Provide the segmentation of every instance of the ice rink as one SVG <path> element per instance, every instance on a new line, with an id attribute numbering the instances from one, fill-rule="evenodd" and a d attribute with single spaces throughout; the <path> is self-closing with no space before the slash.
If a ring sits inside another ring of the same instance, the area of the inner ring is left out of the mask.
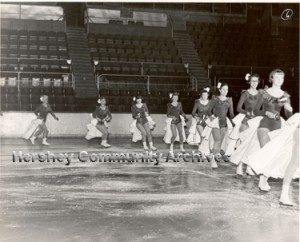
<path id="1" fill-rule="evenodd" d="M 71 138 L 50 139 L 51 147 L 42 146 L 38 143 L 34 146 L 22 139 L 2 139 L 0 190 L 0 205 L 1 241 L 144 241 L 290 241 L 299 241 L 299 208 L 289 208 L 280 206 L 278 202 L 282 181 L 270 180 L 272 190 L 268 193 L 263 193 L 258 190 L 256 177 L 236 178 L 234 166 L 229 163 L 219 163 L 218 170 L 212 170 L 208 162 L 166 162 L 162 161 L 158 164 L 137 162 L 133 163 L 81 162 L 76 158 L 76 153 L 81 151 L 94 152 L 142 152 L 142 144 L 133 144 L 125 137 L 110 139 L 112 147 L 105 150 L 99 148 L 97 139 L 91 141 Z M 70 165 L 57 162 L 12 162 L 13 151 L 21 151 L 25 153 L 41 153 L 49 151 L 55 153 L 75 153 Z M 159 139 L 154 139 L 159 152 L 167 153 L 167 146 Z M 294 181 L 293 186 L 293 199 L 298 203 L 299 181 Z M 186 151 L 191 153 L 192 147 L 186 145 Z"/>

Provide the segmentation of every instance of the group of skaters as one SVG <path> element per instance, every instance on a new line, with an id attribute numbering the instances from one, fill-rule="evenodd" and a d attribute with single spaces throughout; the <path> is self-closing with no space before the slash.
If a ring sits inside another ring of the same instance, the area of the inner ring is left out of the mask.
<path id="1" fill-rule="evenodd" d="M 174 142 L 179 141 L 181 152 L 185 152 L 184 147 L 185 142 L 191 145 L 197 145 L 204 158 L 211 162 L 211 167 L 216 170 L 220 161 L 229 161 L 235 164 L 237 176 L 244 176 L 244 166 L 246 166 L 246 174 L 250 176 L 259 175 L 259 190 L 267 192 L 271 189 L 268 183 L 268 177 L 283 178 L 283 187 L 280 199 L 281 204 L 291 206 L 296 205 L 289 199 L 289 190 L 292 179 L 299 176 L 299 113 L 294 114 L 290 102 L 290 95 L 282 89 L 285 74 L 281 69 L 274 69 L 269 76 L 270 86 L 262 90 L 257 88 L 260 81 L 259 74 L 247 74 L 245 78 L 249 85 L 248 89 L 242 91 L 237 107 L 238 115 L 234 116 L 234 105 L 231 97 L 227 96 L 229 87 L 227 83 L 218 83 L 217 89 L 219 93 L 212 96 L 209 88 L 202 89 L 199 94 L 199 99 L 195 100 L 192 115 L 191 125 L 187 136 L 185 130 L 187 120 L 186 115 L 183 111 L 182 104 L 179 100 L 179 93 L 170 93 L 170 101 L 167 105 L 167 115 L 164 140 L 169 146 L 169 155 L 174 156 Z M 147 105 L 141 96 L 133 97 L 133 103 L 131 108 L 133 120 L 130 130 L 134 142 L 141 140 L 145 151 L 157 151 L 153 143 L 151 132 L 155 127 L 155 123 L 151 117 Z M 111 120 L 112 116 L 106 103 L 105 97 L 99 97 L 96 109 L 92 114 L 92 122 L 87 125 L 88 131 L 86 139 L 101 137 L 101 146 L 107 148 L 111 146 L 107 143 L 108 134 L 108 124 Z M 49 132 L 45 124 L 48 112 L 58 121 L 49 104 L 47 96 L 42 96 L 40 106 L 34 111 L 37 117 L 25 133 L 24 138 L 29 139 L 33 144 L 38 136 L 43 135 L 42 145 L 49 145 L 47 138 Z M 279 115 L 283 109 L 286 121 Z"/>

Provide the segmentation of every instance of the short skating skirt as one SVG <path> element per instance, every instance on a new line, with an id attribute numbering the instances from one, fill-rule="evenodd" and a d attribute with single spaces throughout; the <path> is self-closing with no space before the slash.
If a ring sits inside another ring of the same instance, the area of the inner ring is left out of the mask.
<path id="1" fill-rule="evenodd" d="M 172 133 L 171 126 L 172 118 L 167 118 L 166 123 L 165 130 L 165 135 L 163 139 L 166 144 L 170 144 L 171 143 Z M 183 116 L 180 116 L 181 120 L 182 130 L 183 142 L 187 141 L 186 140 L 186 136 L 184 126 L 185 128 L 186 124 Z M 178 131 L 177 129 L 177 134 L 175 140 L 175 141 L 179 141 L 179 136 Z"/>
<path id="2" fill-rule="evenodd" d="M 251 167 L 257 174 L 262 174 L 268 177 L 279 178 L 283 178 L 286 169 L 292 157 L 292 150 L 295 143 L 297 144 L 299 149 L 299 138 L 296 132 L 299 132 L 300 114 L 297 113 L 290 117 L 281 129 L 270 132 L 269 135 L 271 139 L 265 146 L 252 154 L 247 156 L 245 163 Z M 295 177 L 299 177 L 299 166 L 298 169 L 295 173 Z M 300 162 L 299 161 L 299 157 L 295 158 Z"/>

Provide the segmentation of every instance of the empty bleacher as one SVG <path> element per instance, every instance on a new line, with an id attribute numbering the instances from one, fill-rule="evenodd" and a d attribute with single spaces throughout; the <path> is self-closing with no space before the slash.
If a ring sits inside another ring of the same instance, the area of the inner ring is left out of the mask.
<path id="1" fill-rule="evenodd" d="M 96 70 L 103 74 L 133 74 L 138 75 L 142 73 L 145 75 L 172 75 L 176 76 L 178 75 L 185 76 L 186 72 L 182 64 L 182 62 L 175 45 L 171 37 L 167 38 L 159 38 L 143 36 L 113 35 L 108 35 L 89 33 L 88 38 L 92 59 L 99 62 Z"/>
<path id="2" fill-rule="evenodd" d="M 219 65 L 236 65 L 243 66 L 252 65 L 255 63 L 259 65 L 265 65 L 266 63 L 267 56 L 260 58 L 268 50 L 266 41 L 266 34 L 262 28 L 258 27 L 247 26 L 244 24 L 230 24 L 200 23 L 196 23 L 188 22 L 187 24 L 188 30 L 193 39 L 198 52 L 201 56 L 206 64 Z M 260 52 L 264 49 L 264 53 Z"/>
<path id="3" fill-rule="evenodd" d="M 87 33 L 88 49 L 91 53 L 82 59 L 95 68 L 88 71 L 81 67 L 84 71 L 88 72 L 93 83 L 93 73 L 101 95 L 107 96 L 109 107 L 115 112 L 129 112 L 132 96 L 140 95 L 149 100 L 150 111 L 156 113 L 164 113 L 169 92 L 178 91 L 187 113 L 190 111 L 193 99 L 197 97 L 196 93 L 191 91 L 191 83 L 188 71 L 185 67 L 172 36 L 172 30 L 169 23 L 164 26 L 148 26 L 140 24 L 140 20 L 132 21 L 128 10 L 125 18 L 123 9 L 119 18 L 111 19 L 106 23 L 91 22 L 90 26 L 80 27 L 82 31 Z M 1 110 L 6 111 L 14 110 L 29 111 L 33 110 L 38 103 L 40 94 L 48 94 L 50 102 L 56 111 L 87 111 L 85 107 L 94 106 L 96 97 L 85 100 L 76 100 L 74 94 L 74 79 L 71 73 L 75 70 L 74 60 L 72 71 L 69 53 L 74 54 L 70 49 L 73 44 L 67 42 L 66 33 L 61 29 L 52 31 L 41 28 L 34 29 L 34 24 L 27 30 L 10 28 L 13 24 L 7 24 L 1 31 L 1 76 L 0 80 L 1 92 Z M 252 25 L 237 21 L 235 23 L 200 20 L 192 20 L 196 22 L 187 22 L 187 30 L 203 63 L 203 68 L 209 69 L 210 78 L 212 82 L 223 81 L 229 82 L 231 95 L 238 99 L 241 88 L 248 88 L 243 79 L 246 73 L 251 72 L 260 74 L 262 78 L 262 86 L 266 84 L 269 72 L 275 66 L 283 69 L 286 73 L 286 79 L 295 81 L 299 72 L 298 64 L 299 40 L 297 28 L 278 27 L 278 34 L 262 25 Z M 172 6 L 179 11 L 184 6 L 185 11 L 218 12 L 234 12 L 245 18 L 244 14 L 245 6 L 241 4 L 219 4 L 217 9 L 213 4 L 177 4 Z M 120 3 L 109 5 L 114 9 L 129 6 L 138 7 L 139 3 Z M 169 9 L 166 4 L 158 4 L 154 9 Z M 88 104 L 81 109 L 75 102 L 85 102 Z M 285 86 L 289 89 L 294 85 L 286 82 Z M 101 8 L 108 6 L 103 3 L 99 3 Z M 83 44 L 81 40 L 72 47 Z"/>
<path id="4" fill-rule="evenodd" d="M 15 110 L 30 111 L 35 109 L 36 105 L 40 103 L 40 95 L 45 94 L 49 96 L 49 100 L 56 111 L 74 111 L 75 107 L 74 92 L 72 86 L 72 77 L 69 64 L 66 62 L 69 58 L 66 36 L 64 32 L 15 30 L 1 29 L 1 110 L 6 111 L 17 111 Z"/>
<path id="5" fill-rule="evenodd" d="M 299 70 L 298 66 L 299 58 L 295 53 L 299 53 L 299 39 L 297 29 L 283 27 L 279 27 L 278 33 L 273 33 L 269 31 L 263 26 L 239 24 L 222 24 L 194 22 L 187 22 L 187 28 L 190 35 L 193 39 L 199 55 L 207 66 L 210 65 L 211 79 L 219 80 L 223 82 L 228 82 L 230 86 L 230 93 L 234 98 L 236 103 L 240 95 L 240 90 L 248 87 L 244 80 L 245 73 L 258 73 L 261 77 L 262 81 L 259 87 L 262 88 L 266 85 L 271 85 L 268 82 L 269 73 L 275 68 L 279 68 L 284 70 L 286 75 L 285 79 L 287 80 L 284 85 L 286 90 L 290 90 L 290 93 L 295 96 L 294 89 L 295 83 L 298 83 L 298 77 L 295 73 Z M 293 106 L 298 107 L 298 105 L 295 101 Z"/>
<path id="6" fill-rule="evenodd" d="M 277 65 L 281 65 L 285 67 L 296 67 L 294 63 L 299 63 L 299 55 L 296 53 L 299 53 L 299 32 L 297 28 L 289 28 L 279 27 L 278 31 L 278 35 L 274 35 L 271 40 L 272 44 L 272 55 L 271 57 L 275 64 Z"/>
<path id="7" fill-rule="evenodd" d="M 279 35 L 272 35 L 266 31 L 263 27 L 255 26 L 255 27 L 242 24 L 229 24 L 199 23 L 188 22 L 187 25 L 189 33 L 193 39 L 199 55 L 202 57 L 206 65 L 219 66 L 214 73 L 217 78 L 222 77 L 242 77 L 245 73 L 250 71 L 249 67 L 258 67 L 255 71 L 263 72 L 262 76 L 268 73 L 270 69 L 259 68 L 262 67 L 272 67 L 277 66 L 283 68 L 292 68 L 298 61 L 298 55 L 295 55 L 298 51 L 299 38 L 296 30 L 289 28 L 279 28 Z"/>
<path id="8" fill-rule="evenodd" d="M 66 37 L 64 32 L 56 32 L 16 30 L 1 29 L 1 71 L 12 71 L 35 72 L 69 72 L 69 67 L 67 63 L 68 55 Z"/>
<path id="9" fill-rule="evenodd" d="M 149 108 L 152 112 L 164 114 L 169 92 L 178 91 L 182 93 L 187 93 L 189 82 L 189 78 L 175 45 L 171 37 L 154 37 L 139 35 L 117 35 L 115 34 L 105 35 L 101 33 L 89 33 L 88 38 L 91 54 L 92 61 L 95 66 L 95 72 L 98 76 L 98 86 L 100 91 L 100 95 L 106 96 L 112 110 L 118 112 L 130 112 L 130 108 L 133 96 L 140 95 L 149 100 Z M 158 100 L 162 97 L 162 101 Z"/>
<path id="10" fill-rule="evenodd" d="M 74 94 L 74 90 L 68 81 L 63 84 L 60 79 L 56 79 L 52 84 L 49 79 L 43 79 L 44 83 L 41 82 L 39 78 L 27 79 L 21 79 L 21 80 L 18 86 L 16 78 L 9 78 L 6 81 L 5 78 L 1 77 L 1 111 L 29 111 L 34 110 L 36 106 L 40 104 L 40 95 L 48 95 L 50 104 L 55 111 L 76 111 L 76 108 Z M 47 80 L 48 82 L 44 82 Z"/>

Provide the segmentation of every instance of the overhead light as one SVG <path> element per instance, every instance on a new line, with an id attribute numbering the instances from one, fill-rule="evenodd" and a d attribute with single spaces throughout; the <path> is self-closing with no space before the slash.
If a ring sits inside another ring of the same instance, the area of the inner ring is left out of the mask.
<path id="1" fill-rule="evenodd" d="M 67 62 L 67 64 L 71 65 L 72 62 L 71 59 L 68 59 Z"/>

